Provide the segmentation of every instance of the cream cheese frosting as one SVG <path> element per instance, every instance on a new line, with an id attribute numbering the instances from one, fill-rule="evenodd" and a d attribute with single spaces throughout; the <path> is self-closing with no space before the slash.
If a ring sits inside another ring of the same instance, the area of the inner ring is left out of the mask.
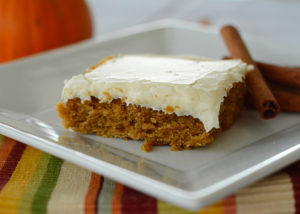
<path id="1" fill-rule="evenodd" d="M 128 104 L 138 105 L 156 110 L 160 110 L 169 113 L 174 113 L 179 116 L 186 115 L 190 115 L 201 120 L 207 132 L 214 128 L 219 128 L 219 114 L 220 106 L 228 92 L 232 87 L 234 82 L 242 82 L 249 67 L 240 60 L 220 60 L 216 61 L 199 58 L 159 56 L 151 55 L 126 55 L 124 56 L 116 57 L 93 69 L 88 72 L 73 77 L 69 80 L 66 80 L 62 95 L 62 99 L 66 102 L 69 99 L 78 97 L 84 102 L 93 96 L 98 98 L 102 102 L 109 102 L 113 99 L 121 98 Z"/>

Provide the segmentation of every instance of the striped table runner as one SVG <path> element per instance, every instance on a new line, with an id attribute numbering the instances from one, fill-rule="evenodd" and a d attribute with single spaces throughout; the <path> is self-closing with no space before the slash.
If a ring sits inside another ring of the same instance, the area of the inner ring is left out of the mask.
<path id="1" fill-rule="evenodd" d="M 183 213 L 220 214 L 254 213 L 259 214 L 300 213 L 300 167 L 295 164 L 251 186 L 204 209 L 194 212 L 188 211 L 146 195 L 116 182 L 65 161 L 4 136 L 0 135 L 0 213 L 56 213 L 86 213 L 90 214 L 99 213 L 127 214 L 144 213 L 158 213 L 162 214 L 173 213 L 179 214 Z"/>

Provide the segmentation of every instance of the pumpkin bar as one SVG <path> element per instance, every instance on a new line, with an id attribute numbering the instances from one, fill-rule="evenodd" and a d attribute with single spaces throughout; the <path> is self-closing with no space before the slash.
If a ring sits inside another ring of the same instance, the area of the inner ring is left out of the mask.
<path id="1" fill-rule="evenodd" d="M 204 146 L 213 142 L 220 132 L 229 128 L 243 109 L 243 100 L 245 92 L 245 75 L 249 69 L 246 64 L 239 60 L 206 60 L 195 57 L 183 57 L 151 55 L 125 55 L 116 57 L 109 57 L 103 60 L 97 65 L 90 67 L 85 73 L 77 75 L 66 81 L 62 94 L 62 100 L 57 106 L 57 110 L 65 128 L 71 128 L 77 132 L 88 134 L 94 134 L 105 137 L 114 137 L 126 139 L 144 140 L 143 149 L 148 152 L 154 145 L 170 145 L 172 150 L 178 150 Z"/>

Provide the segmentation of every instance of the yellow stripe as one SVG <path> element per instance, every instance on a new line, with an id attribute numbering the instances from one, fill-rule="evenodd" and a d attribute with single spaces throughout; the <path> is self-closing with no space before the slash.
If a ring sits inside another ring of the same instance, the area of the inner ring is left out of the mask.
<path id="1" fill-rule="evenodd" d="M 36 192 L 37 191 L 40 184 L 47 169 L 49 161 L 51 156 L 50 155 L 46 153 L 42 153 L 41 157 L 38 164 L 36 168 L 36 170 L 32 178 L 23 195 L 22 196 L 19 208 L 19 214 L 27 214 L 31 213 L 32 203 L 34 197 Z"/>
<path id="2" fill-rule="evenodd" d="M 223 214 L 224 212 L 223 208 L 223 204 L 222 201 L 220 201 L 212 205 L 210 205 L 210 206 L 203 209 L 198 213 L 200 214 Z"/>
<path id="3" fill-rule="evenodd" d="M 5 186 L 0 193 L 0 213 L 4 212 L 14 213 L 18 213 L 19 208 L 20 200 L 34 173 L 37 165 L 41 156 L 42 152 L 35 149 L 31 147 L 27 146 L 18 164 L 9 181 Z"/>
<path id="4" fill-rule="evenodd" d="M 84 169 L 69 162 L 65 161 L 64 162 L 61 168 L 60 174 L 55 187 L 51 195 L 51 197 L 48 203 L 47 212 L 48 214 L 65 213 L 63 214 L 70 213 L 84 213 L 85 196 L 88 190 L 91 177 L 91 171 Z"/>
<path id="5" fill-rule="evenodd" d="M 189 214 L 196 214 L 199 212 L 186 210 L 170 204 L 169 203 L 158 200 L 157 202 L 158 214 L 168 214 L 172 213 Z"/>

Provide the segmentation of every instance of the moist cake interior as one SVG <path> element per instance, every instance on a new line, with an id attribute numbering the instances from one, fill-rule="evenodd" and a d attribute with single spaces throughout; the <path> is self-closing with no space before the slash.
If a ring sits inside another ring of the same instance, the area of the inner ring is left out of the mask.
<path id="1" fill-rule="evenodd" d="M 94 134 L 105 137 L 116 137 L 128 140 L 129 139 L 140 140 L 144 141 L 142 148 L 146 151 L 150 151 L 153 146 L 160 145 L 170 145 L 172 150 L 190 149 L 194 147 L 200 147 L 212 143 L 221 131 L 230 128 L 234 121 L 239 115 L 244 108 L 243 99 L 245 92 L 245 82 L 234 83 L 221 105 L 219 115 L 219 120 L 220 128 L 213 128 L 207 133 L 202 122 L 197 118 L 190 116 L 178 116 L 174 113 L 166 113 L 162 111 L 155 110 L 137 105 L 127 104 L 121 99 L 114 99 L 110 102 L 99 102 L 99 98 L 93 97 L 89 100 L 82 102 L 80 98 L 67 99 L 66 103 L 61 102 L 56 106 L 60 116 L 63 120 L 63 124 L 67 129 L 70 128 L 77 132 L 88 134 Z M 172 107 L 168 110 L 172 111 Z"/>

